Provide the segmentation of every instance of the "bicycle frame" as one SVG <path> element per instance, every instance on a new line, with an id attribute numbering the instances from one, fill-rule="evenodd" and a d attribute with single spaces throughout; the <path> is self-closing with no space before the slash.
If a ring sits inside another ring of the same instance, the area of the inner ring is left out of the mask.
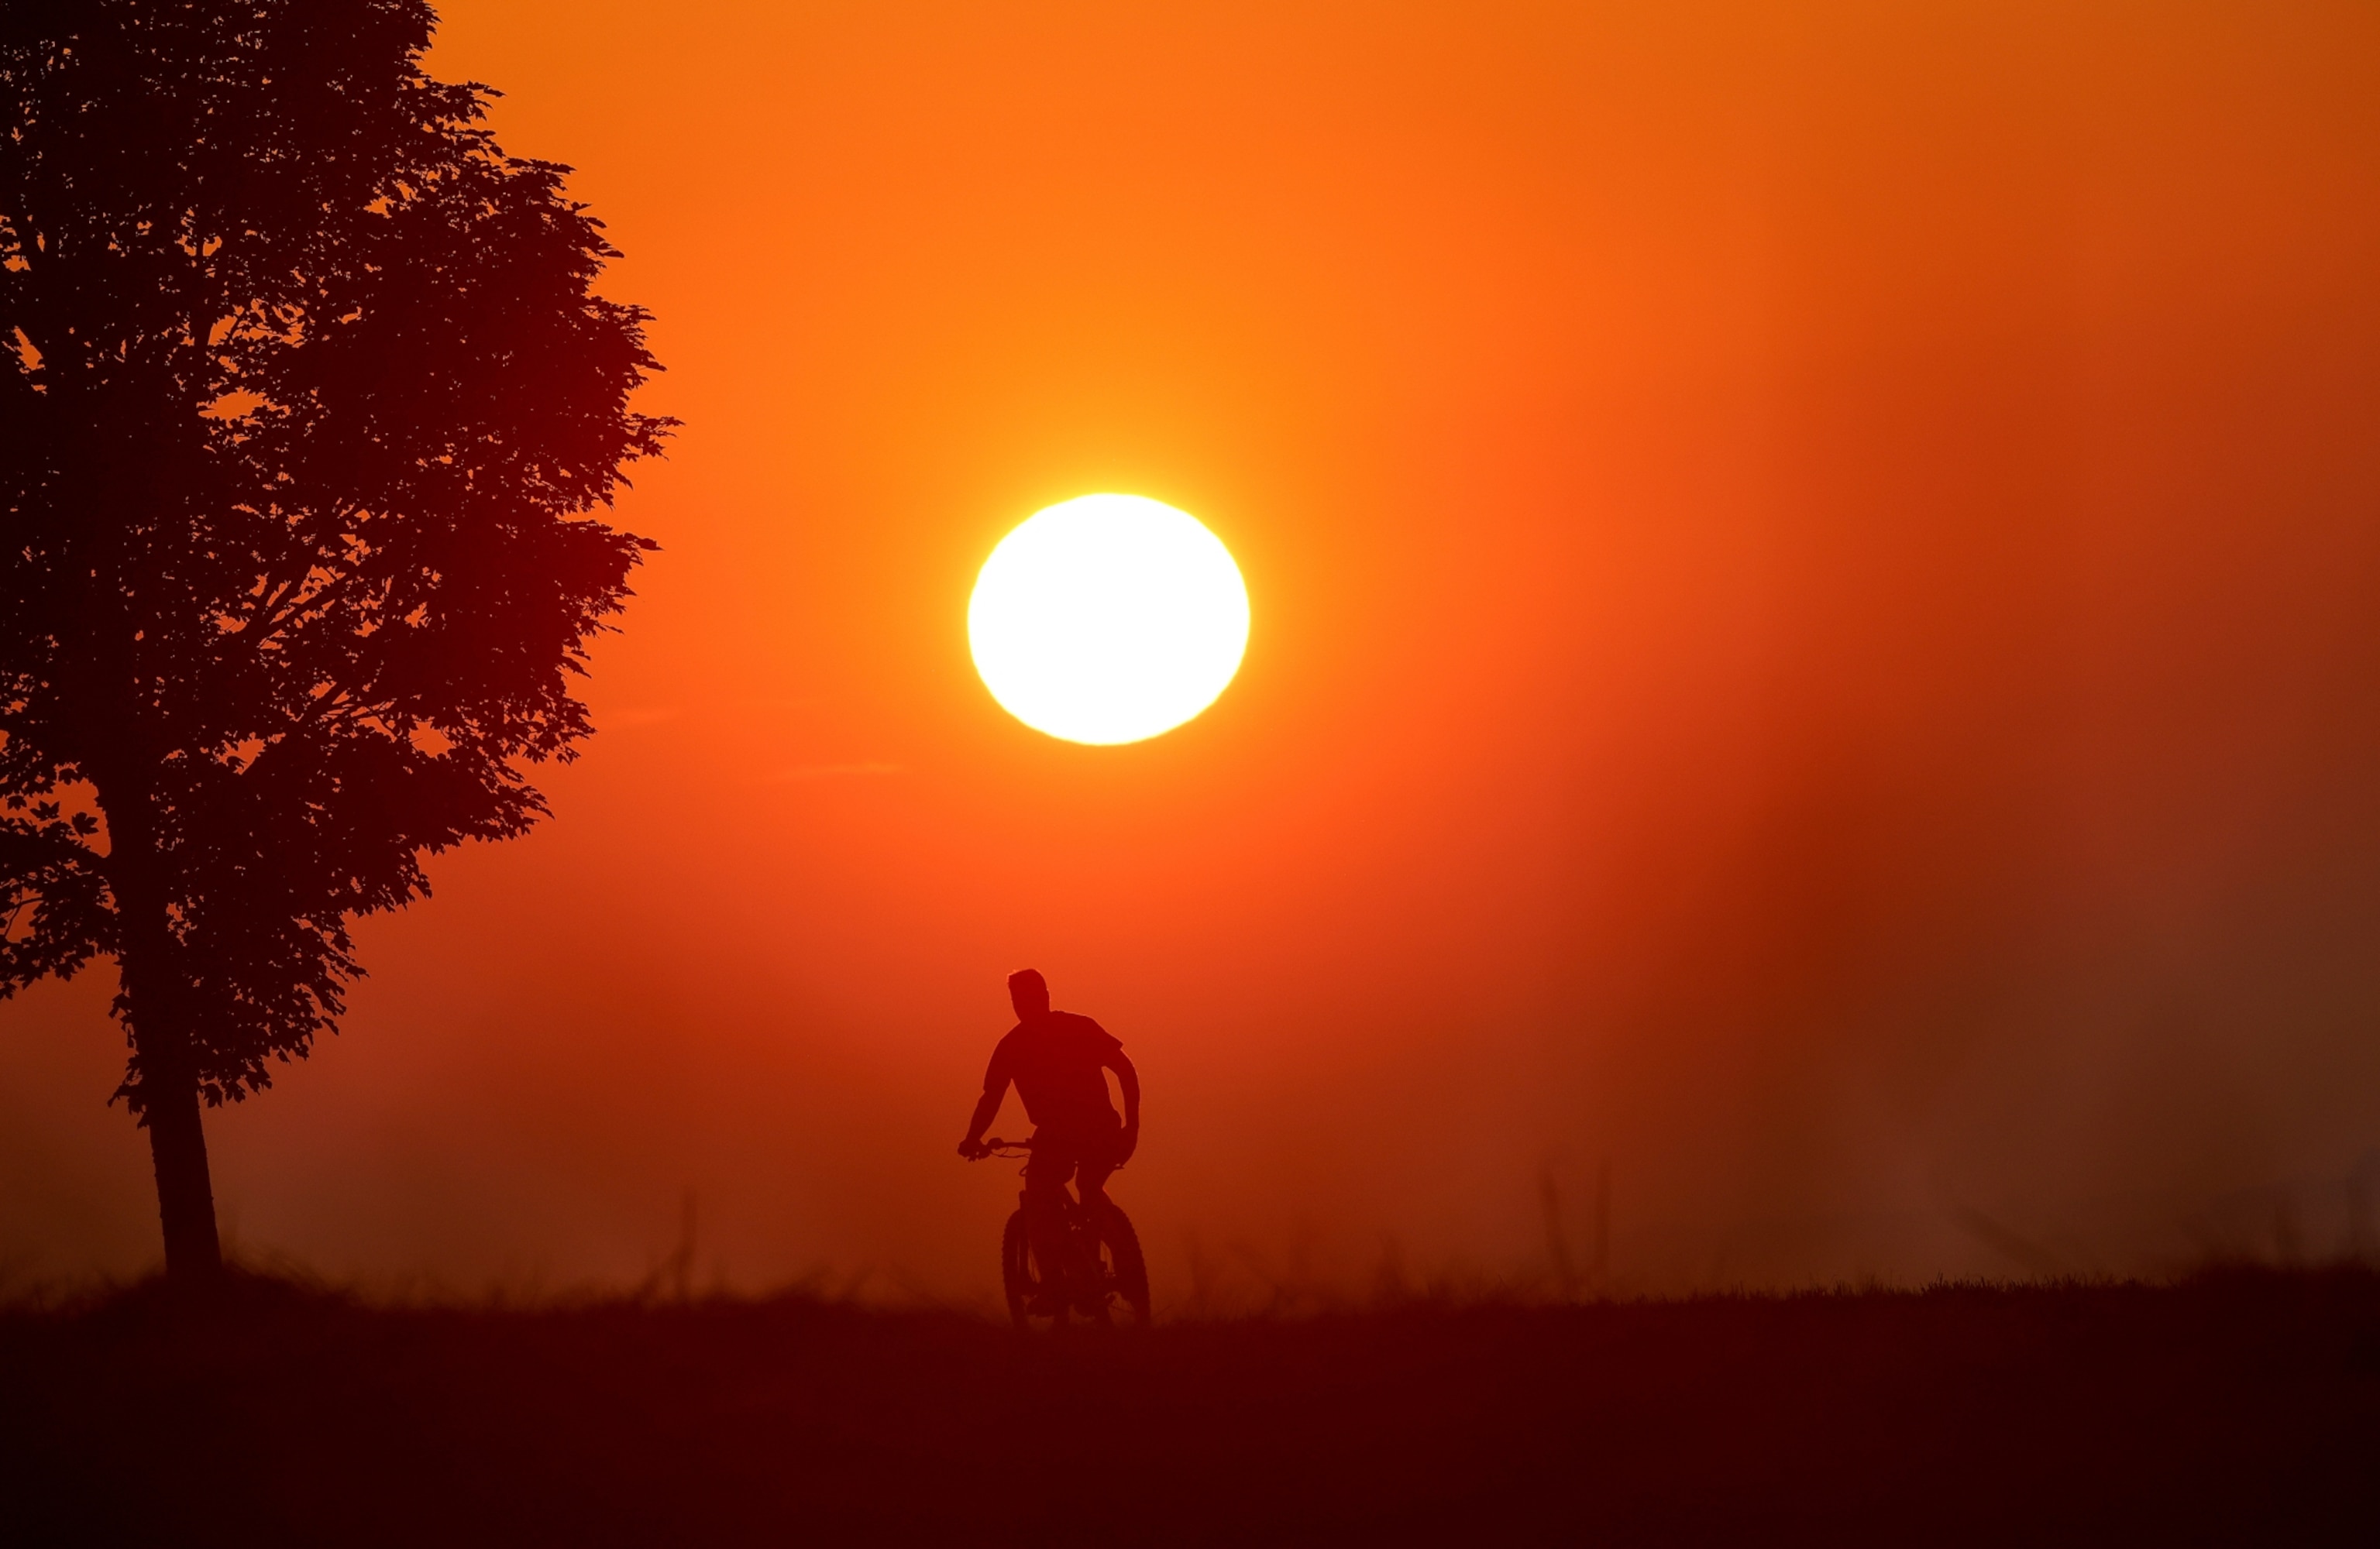
<path id="1" fill-rule="evenodd" d="M 1146 1324 L 1149 1313 L 1147 1273 L 1136 1233 L 1126 1215 L 1102 1192 L 1097 1199 L 1082 1199 L 1062 1187 L 1064 1234 L 1075 1262 L 1071 1267 L 1045 1266 L 1030 1250 L 1027 1228 L 1028 1192 L 1019 1192 L 1019 1205 L 1002 1237 L 1003 1284 L 1014 1321 L 1020 1329 L 1028 1328 L 1035 1317 L 1050 1317 L 1053 1327 L 1063 1326 L 1069 1309 L 1102 1325 L 1111 1322 L 1112 1307 L 1120 1304 L 1135 1324 Z M 990 1137 L 969 1161 L 990 1156 L 1030 1159 L 1034 1141 Z M 1063 1302 L 1053 1313 L 1032 1312 L 1032 1304 L 1052 1290 L 1049 1271 L 1053 1268 Z"/>

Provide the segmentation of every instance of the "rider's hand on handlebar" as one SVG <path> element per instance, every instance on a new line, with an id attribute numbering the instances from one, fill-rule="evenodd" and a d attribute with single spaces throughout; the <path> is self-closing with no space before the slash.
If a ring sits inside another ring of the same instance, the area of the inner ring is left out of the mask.
<path id="1" fill-rule="evenodd" d="M 958 1153 L 963 1158 L 972 1161 L 979 1158 L 988 1153 L 990 1148 L 975 1138 L 969 1137 L 961 1141 L 957 1148 Z"/>

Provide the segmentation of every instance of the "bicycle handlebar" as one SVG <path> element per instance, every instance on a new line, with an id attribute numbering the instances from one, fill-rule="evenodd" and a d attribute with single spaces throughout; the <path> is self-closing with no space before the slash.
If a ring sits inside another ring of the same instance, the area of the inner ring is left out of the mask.
<path id="1" fill-rule="evenodd" d="M 966 1158 L 970 1163 L 995 1155 L 1012 1159 L 1020 1155 L 1030 1155 L 1036 1142 L 1030 1138 L 1011 1140 L 994 1136 L 981 1141 L 979 1151 Z M 1118 1161 L 1111 1170 L 1122 1171 L 1125 1164 Z"/>

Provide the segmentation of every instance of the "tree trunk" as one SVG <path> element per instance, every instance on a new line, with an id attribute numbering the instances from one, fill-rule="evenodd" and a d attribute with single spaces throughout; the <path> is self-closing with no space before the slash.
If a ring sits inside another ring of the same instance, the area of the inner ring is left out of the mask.
<path id="1" fill-rule="evenodd" d="M 144 1124 L 148 1131 L 159 1202 L 169 1282 L 181 1287 L 212 1282 L 223 1266 L 200 1103 L 195 1083 L 184 1080 L 168 1090 L 144 1083 Z"/>
<path id="2" fill-rule="evenodd" d="M 135 1103 L 150 1139 L 169 1282 L 187 1289 L 210 1283 L 219 1276 L 222 1265 L 193 1053 L 182 1010 L 182 987 L 165 897 L 151 868 L 151 836 L 145 797 L 111 801 L 109 783 L 100 782 L 100 799 L 111 826 L 110 876 L 122 931 L 116 951 L 124 994 L 121 1007 L 137 1051 Z"/>

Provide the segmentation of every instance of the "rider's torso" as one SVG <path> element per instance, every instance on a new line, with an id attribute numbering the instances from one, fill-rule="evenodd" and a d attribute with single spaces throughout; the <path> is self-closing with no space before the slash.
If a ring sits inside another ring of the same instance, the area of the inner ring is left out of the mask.
<path id="1" fill-rule="evenodd" d="M 1020 1023 L 1004 1037 L 994 1055 L 995 1069 L 1004 1063 L 1031 1119 L 1038 1126 L 1059 1131 L 1110 1130 L 1121 1124 L 1111 1103 L 1102 1066 L 1122 1046 L 1092 1019 L 1073 1013 L 1055 1011 Z"/>

